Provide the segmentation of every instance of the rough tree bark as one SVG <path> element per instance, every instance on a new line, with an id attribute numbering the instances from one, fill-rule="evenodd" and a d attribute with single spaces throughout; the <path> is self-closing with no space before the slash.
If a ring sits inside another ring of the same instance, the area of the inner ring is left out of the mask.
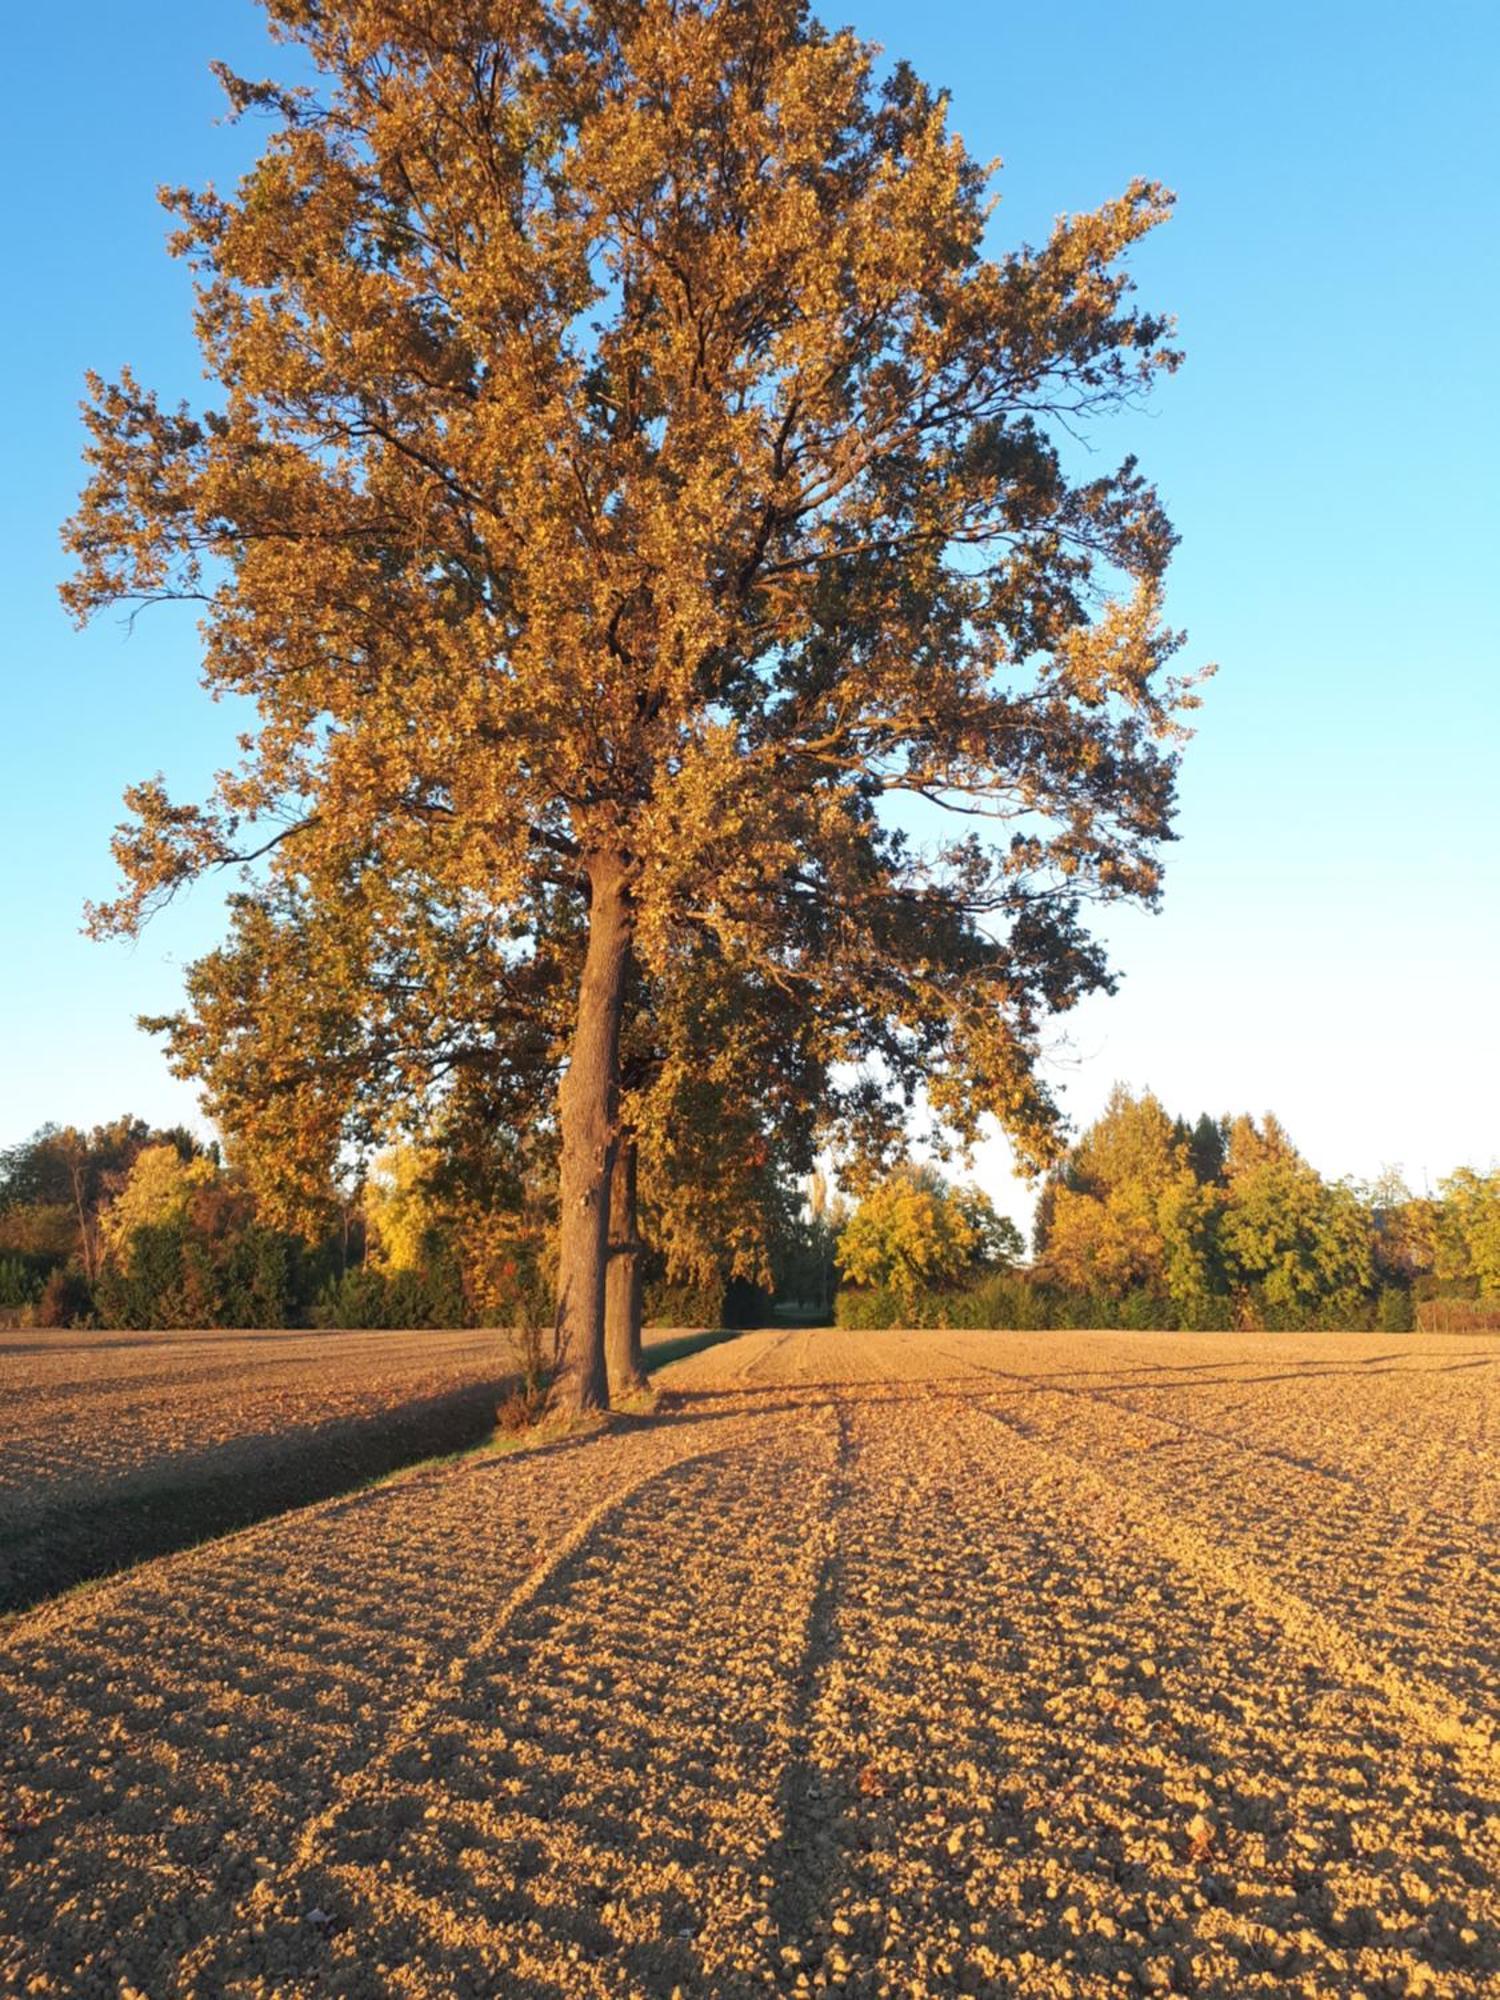
<path id="1" fill-rule="evenodd" d="M 608 1407 L 609 1393 L 604 1344 L 611 1175 L 618 1139 L 619 1045 L 633 924 L 627 867 L 617 855 L 594 855 L 587 863 L 590 886 L 588 936 L 572 1049 L 559 1100 L 561 1142 L 559 1264 L 556 1314 L 560 1367 L 551 1400 L 553 1409 L 575 1414 Z"/>
<path id="2" fill-rule="evenodd" d="M 642 1318 L 643 1296 L 642 1257 L 644 1246 L 639 1238 L 637 1211 L 637 1140 L 629 1130 L 621 1134 L 614 1160 L 611 1187 L 605 1338 L 609 1395 L 617 1401 L 648 1386 L 642 1346 Z"/>

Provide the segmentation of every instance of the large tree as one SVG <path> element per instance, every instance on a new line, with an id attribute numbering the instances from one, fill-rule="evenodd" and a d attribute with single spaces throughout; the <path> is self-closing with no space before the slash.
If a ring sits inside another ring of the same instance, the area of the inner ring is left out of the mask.
<path id="1" fill-rule="evenodd" d="M 1110 977 L 1079 916 L 1087 896 L 1154 898 L 1172 802 L 1177 707 L 1159 595 L 1173 534 L 1136 467 L 1077 479 L 1062 445 L 1175 363 L 1167 321 L 1132 307 L 1119 256 L 1166 215 L 1169 197 L 1141 182 L 1096 212 L 1062 219 L 1042 247 L 988 256 L 986 177 L 947 126 L 947 105 L 902 68 L 878 82 L 870 49 L 780 0 L 268 0 L 273 31 L 300 49 L 294 88 L 223 76 L 234 106 L 271 117 L 265 152 L 234 194 L 174 193 L 215 407 L 167 410 L 132 378 L 92 383 L 92 476 L 69 537 L 79 568 L 65 595 L 79 616 L 118 600 L 200 599 L 206 682 L 257 704 L 243 762 L 197 807 L 142 784 L 116 847 L 128 885 L 98 924 L 129 931 L 182 882 L 234 858 L 262 855 L 276 885 L 317 911 L 419 881 L 504 970 L 501 1009 L 543 901 L 564 898 L 581 932 L 559 1106 L 562 1399 L 602 1403 L 609 1188 L 620 1137 L 621 1039 L 633 971 L 651 981 L 701 937 L 829 1023 L 829 1056 L 867 1065 L 846 1107 L 877 1135 L 920 1077 L 935 1115 L 968 1136 L 993 1113 L 1033 1161 L 1049 1152 L 1057 1113 L 1034 1068 L 1045 1018 Z M 885 810 L 901 794 L 977 816 L 967 837 L 919 847 Z M 354 953 L 342 1002 L 350 1019 L 368 1002 Z"/>
<path id="2" fill-rule="evenodd" d="M 333 903 L 294 893 L 290 885 L 232 900 L 229 939 L 189 968 L 187 1009 L 149 1024 L 166 1034 L 175 1071 L 203 1086 L 207 1111 L 236 1140 L 236 1159 L 277 1223 L 315 1234 L 335 1219 L 342 1152 L 398 1137 L 414 1213 L 425 1202 L 472 1234 L 485 1207 L 514 1208 L 520 1183 L 503 1169 L 525 1134 L 529 1180 L 544 1181 L 557 1150 L 552 1104 L 566 1054 L 582 939 L 577 914 L 559 897 L 529 909 L 520 955 L 425 883 L 362 879 Z M 613 1174 L 606 1339 L 610 1391 L 641 1387 L 641 1261 L 648 1248 L 660 1252 L 672 1278 L 768 1280 L 774 1248 L 788 1229 L 790 1184 L 813 1166 L 816 1132 L 843 1100 L 820 1052 L 840 1029 L 837 1009 L 809 1013 L 797 988 L 787 991 L 699 935 L 649 980 L 634 967 L 622 1027 L 620 1138 Z M 511 1236 L 516 1218 L 498 1214 L 495 1228 Z"/>
<path id="3" fill-rule="evenodd" d="M 1050 1185 L 1040 1252 L 1044 1268 L 1069 1288 L 1115 1297 L 1140 1287 L 1170 1298 L 1180 1314 L 1189 1319 L 1202 1308 L 1215 1285 L 1211 1241 L 1216 1211 L 1214 1191 L 1200 1178 L 1196 1158 L 1204 1129 L 1216 1130 L 1211 1120 L 1201 1118 L 1195 1134 L 1181 1120 L 1173 1121 L 1152 1092 L 1135 1097 L 1117 1083 L 1102 1115 L 1070 1150 Z"/>

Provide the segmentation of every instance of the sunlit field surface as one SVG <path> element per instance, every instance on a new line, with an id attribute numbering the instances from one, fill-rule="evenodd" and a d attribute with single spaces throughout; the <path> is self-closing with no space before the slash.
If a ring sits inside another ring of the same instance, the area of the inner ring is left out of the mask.
<path id="1" fill-rule="evenodd" d="M 585 1440 L 437 1465 L 158 1561 L 13 1620 L 0 1635 L 0 1992 L 52 1994 L 642 1996 L 834 1991 L 852 1995 L 1489 1995 L 1500 1989 L 1496 1880 L 1500 1337 L 816 1333 L 751 1334 L 666 1368 L 662 1409 Z M 286 1376 L 286 1425 L 315 1390 Z"/>

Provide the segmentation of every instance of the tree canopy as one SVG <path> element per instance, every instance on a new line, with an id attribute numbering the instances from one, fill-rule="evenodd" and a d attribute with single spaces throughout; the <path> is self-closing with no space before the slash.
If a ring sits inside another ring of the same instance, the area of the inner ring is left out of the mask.
<path id="1" fill-rule="evenodd" d="M 70 530 L 73 611 L 176 597 L 201 604 L 205 682 L 256 704 L 241 762 L 196 806 L 142 782 L 116 845 L 126 885 L 96 924 L 130 931 L 182 883 L 228 862 L 259 862 L 235 912 L 233 954 L 304 1004 L 253 1022 L 225 999 L 255 985 L 214 961 L 194 977 L 178 1058 L 216 1092 L 266 1184 L 306 1177 L 391 1090 L 554 1101 L 559 1145 L 559 1328 L 571 1404 L 602 1402 L 605 1269 L 632 981 L 653 1005 L 680 966 L 721 959 L 759 1019 L 790 1003 L 830 1136 L 888 1153 L 914 1090 L 960 1138 L 993 1115 L 1034 1165 L 1056 1150 L 1057 1111 L 1035 1065 L 1046 1019 L 1111 978 L 1081 913 L 1089 898 L 1156 898 L 1187 684 L 1171 675 L 1161 587 L 1174 533 L 1135 464 L 1077 477 L 1068 441 L 1177 365 L 1168 320 L 1133 306 L 1121 256 L 1169 213 L 1170 196 L 1144 180 L 1030 248 L 990 252 L 987 177 L 949 127 L 947 100 L 793 0 L 266 0 L 272 27 L 314 80 L 289 87 L 221 73 L 234 110 L 270 118 L 263 155 L 234 193 L 175 191 L 176 250 L 193 265 L 210 407 L 167 409 L 131 375 L 91 383 L 89 484 Z M 924 847 L 889 812 L 903 796 L 966 814 L 953 837 Z M 546 985 L 559 1030 L 539 1049 L 533 1003 Z"/>
<path id="2" fill-rule="evenodd" d="M 1036 1246 L 1040 1273 L 1071 1288 L 1105 1298 L 1133 1290 L 1168 1303 L 1178 1323 L 1288 1326 L 1357 1325 L 1382 1286 L 1408 1293 L 1430 1276 L 1484 1299 L 1484 1229 L 1496 1211 L 1495 1197 L 1473 1204 L 1474 1226 L 1466 1231 L 1465 1189 L 1485 1184 L 1467 1170 L 1441 1185 L 1442 1201 L 1415 1200 L 1393 1174 L 1368 1189 L 1325 1180 L 1301 1154 L 1275 1115 L 1171 1120 L 1153 1093 L 1136 1097 L 1117 1085 L 1101 1118 L 1072 1147 L 1046 1188 Z"/>
<path id="3" fill-rule="evenodd" d="M 923 1289 L 944 1287 L 966 1276 L 1009 1264 L 1024 1248 L 1014 1225 L 996 1214 L 987 1196 L 975 1188 L 952 1188 L 930 1167 L 905 1166 L 874 1187 L 847 1218 L 837 1245 L 837 1262 L 844 1276 L 853 1284 L 882 1287 L 908 1303 Z"/>

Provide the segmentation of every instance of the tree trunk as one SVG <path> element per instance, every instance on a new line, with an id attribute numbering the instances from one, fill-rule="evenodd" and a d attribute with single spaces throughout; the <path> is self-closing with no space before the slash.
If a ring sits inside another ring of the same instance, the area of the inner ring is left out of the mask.
<path id="1" fill-rule="evenodd" d="M 85 1278 L 91 1289 L 97 1280 L 93 1243 L 83 1193 L 83 1177 L 81 1164 L 75 1160 L 70 1162 L 70 1178 L 74 1196 L 74 1203 L 80 1229 L 80 1242 Z"/>
<path id="2" fill-rule="evenodd" d="M 637 1211 L 637 1140 L 628 1131 L 620 1137 L 612 1173 L 605 1339 L 609 1392 L 612 1400 L 622 1399 L 648 1386 L 642 1347 L 642 1255 L 644 1247 L 639 1238 Z"/>
<path id="3" fill-rule="evenodd" d="M 556 1320 L 560 1365 L 551 1400 L 554 1409 L 573 1414 L 609 1407 L 604 1345 L 611 1173 L 618 1140 L 619 1046 L 633 919 L 624 864 L 615 856 L 595 856 L 589 862 L 590 896 L 587 943 L 572 1050 L 559 1095 L 561 1143 L 559 1262 Z"/>

